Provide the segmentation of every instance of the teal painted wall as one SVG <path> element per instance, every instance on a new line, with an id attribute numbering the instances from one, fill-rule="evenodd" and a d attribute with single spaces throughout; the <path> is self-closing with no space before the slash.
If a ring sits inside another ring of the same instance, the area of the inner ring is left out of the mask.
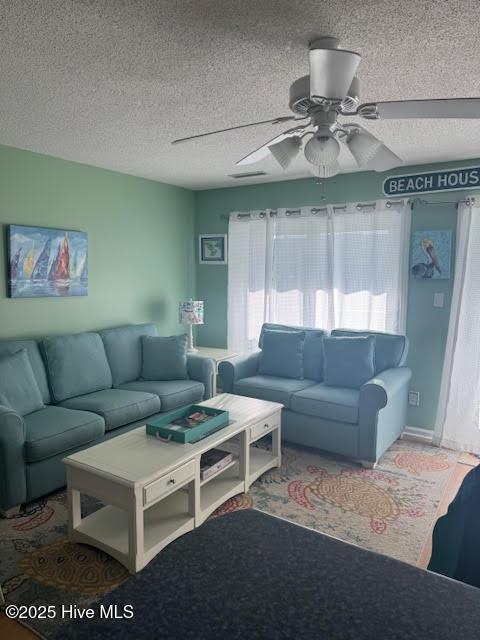
<path id="1" fill-rule="evenodd" d="M 417 281 L 410 279 L 408 306 L 407 331 L 410 341 L 409 365 L 413 371 L 411 389 L 420 391 L 420 407 L 409 407 L 408 425 L 431 429 L 434 425 L 448 325 L 453 278 L 445 281 Z M 220 216 L 233 211 L 247 211 L 252 209 L 322 205 L 320 188 L 313 179 L 306 179 L 196 192 L 196 234 L 205 233 L 227 233 L 228 222 Z M 225 347 L 227 338 L 227 266 L 197 265 L 197 298 L 205 300 L 205 325 L 198 328 L 198 340 L 200 345 Z M 384 176 L 371 172 L 341 175 L 329 180 L 326 186 L 326 202 L 333 204 L 348 201 L 365 201 L 382 198 L 382 183 Z M 439 206 L 415 206 L 412 217 L 412 231 L 432 228 L 456 230 L 456 209 L 454 204 Z M 471 166 L 479 162 L 473 161 L 403 168 L 391 172 L 396 174 L 460 166 Z M 470 193 L 459 191 L 425 196 L 430 201 L 456 200 L 464 197 Z M 433 308 L 433 294 L 442 291 L 445 295 L 445 307 Z"/>
<path id="2" fill-rule="evenodd" d="M 194 192 L 114 172 L 7 147 L 0 146 L 0 228 L 5 238 L 4 227 L 10 223 L 84 230 L 89 235 L 89 293 L 88 297 L 12 299 L 6 297 L 6 271 L 5 241 L 0 246 L 0 337 L 23 336 L 38 336 L 95 329 L 133 322 L 156 321 L 164 334 L 180 333 L 183 329 L 178 323 L 178 301 L 195 294 L 194 234 Z"/>

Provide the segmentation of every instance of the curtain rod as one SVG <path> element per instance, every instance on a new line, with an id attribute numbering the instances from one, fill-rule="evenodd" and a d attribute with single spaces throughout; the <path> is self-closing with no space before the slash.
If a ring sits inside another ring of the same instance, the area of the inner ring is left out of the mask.
<path id="1" fill-rule="evenodd" d="M 475 197 L 468 197 L 463 199 L 457 200 L 444 200 L 432 201 L 417 197 L 418 198 L 409 199 L 409 203 L 413 206 L 417 205 L 430 206 L 442 204 L 454 204 L 457 208 L 459 204 L 463 204 L 472 205 L 476 203 Z"/>
<path id="2" fill-rule="evenodd" d="M 458 200 L 445 200 L 431 201 L 417 197 L 412 199 L 408 199 L 407 203 L 413 207 L 417 205 L 430 206 L 436 205 L 451 204 L 457 206 L 462 203 L 468 205 L 475 204 L 475 197 L 469 197 Z M 375 202 L 370 203 L 358 203 L 356 206 L 357 210 L 361 210 L 367 208 L 375 207 Z M 404 204 L 404 200 L 389 200 L 385 203 L 388 209 L 393 205 L 398 204 Z M 311 207 L 313 213 L 318 213 L 323 211 L 327 211 L 327 206 L 322 207 Z M 345 210 L 348 206 L 346 205 L 329 205 L 333 206 L 333 210 Z M 286 214 L 300 213 L 301 209 L 297 208 L 295 209 L 286 209 Z M 220 219 L 230 220 L 230 214 L 220 214 Z M 271 209 L 270 211 L 274 216 L 277 212 L 277 209 Z M 245 211 L 245 216 L 249 216 L 249 213 Z"/>
<path id="3" fill-rule="evenodd" d="M 360 211 L 364 209 L 375 208 L 377 203 L 371 202 L 369 203 L 358 203 L 355 208 Z M 396 204 L 404 205 L 404 200 L 390 200 L 386 202 L 387 209 Z M 301 208 L 286 208 L 286 215 L 297 214 L 301 212 Z M 314 214 L 329 210 L 327 206 L 321 207 L 310 207 Z M 339 204 L 335 205 L 331 205 L 334 211 L 338 211 L 347 209 L 347 204 Z M 220 218 L 228 220 L 230 219 L 230 214 L 220 214 Z M 271 214 L 276 215 L 278 211 L 277 209 L 269 209 Z M 246 211 L 243 215 L 247 217 L 251 214 Z M 260 212 L 266 214 L 266 210 L 260 210 Z"/>

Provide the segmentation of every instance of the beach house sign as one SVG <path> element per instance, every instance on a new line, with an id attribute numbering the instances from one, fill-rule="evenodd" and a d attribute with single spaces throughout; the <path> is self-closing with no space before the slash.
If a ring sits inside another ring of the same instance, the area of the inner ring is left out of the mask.
<path id="1" fill-rule="evenodd" d="M 385 195 L 389 197 L 400 196 L 406 196 L 418 194 L 437 192 L 463 190 L 480 188 L 480 166 L 471 167 L 448 170 L 427 172 L 412 174 L 393 176 L 388 176 L 383 183 L 383 191 Z"/>

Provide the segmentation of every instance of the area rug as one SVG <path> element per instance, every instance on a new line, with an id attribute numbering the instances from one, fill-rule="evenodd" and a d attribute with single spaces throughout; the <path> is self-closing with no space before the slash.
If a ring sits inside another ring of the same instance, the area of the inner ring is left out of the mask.
<path id="1" fill-rule="evenodd" d="M 283 452 L 282 467 L 266 474 L 253 485 L 248 493 L 232 498 L 218 510 L 217 514 L 226 513 L 243 508 L 255 508 L 370 549 L 413 564 L 417 564 L 426 541 L 431 532 L 440 500 L 451 476 L 459 453 L 400 439 L 391 447 L 374 470 L 364 469 L 347 460 L 325 454 L 321 456 L 313 450 L 288 446 Z"/>
<path id="2" fill-rule="evenodd" d="M 366 470 L 347 460 L 291 445 L 284 448 L 281 468 L 270 471 L 252 485 L 249 492 L 228 501 L 212 517 L 217 517 L 235 511 L 252 507 L 415 565 L 433 526 L 437 508 L 453 471 L 459 454 L 403 440 L 396 443 L 384 456 L 375 470 Z M 65 491 L 60 491 L 28 507 L 27 511 L 15 517 L 0 521 L 0 578 L 7 603 L 87 607 L 132 578 L 118 562 L 94 548 L 69 542 L 67 538 L 67 507 Z M 65 622 L 58 618 L 28 621 L 29 625 L 49 638 Z M 100 506 L 97 500 L 82 497 L 82 510 L 86 515 Z"/>
<path id="3" fill-rule="evenodd" d="M 93 607 L 95 617 L 90 620 L 77 620 L 63 628 L 55 640 L 216 640 L 226 638 L 230 640 L 370 640 L 374 638 L 440 640 L 477 637 L 480 623 L 480 590 L 423 571 L 385 556 L 379 555 L 254 510 L 245 510 L 208 522 L 196 531 L 183 536 L 168 547 L 143 570 Z M 120 615 L 128 603 L 132 608 L 133 617 L 122 619 L 101 616 L 100 611 L 117 611 Z"/>

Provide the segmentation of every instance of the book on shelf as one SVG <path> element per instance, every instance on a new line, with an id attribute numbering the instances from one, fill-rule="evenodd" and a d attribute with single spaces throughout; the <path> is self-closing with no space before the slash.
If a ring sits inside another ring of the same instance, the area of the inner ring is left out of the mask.
<path id="1" fill-rule="evenodd" d="M 233 460 L 233 455 L 229 452 L 218 449 L 212 449 L 201 455 L 200 472 L 201 480 L 205 480 L 212 476 L 230 464 Z"/>

